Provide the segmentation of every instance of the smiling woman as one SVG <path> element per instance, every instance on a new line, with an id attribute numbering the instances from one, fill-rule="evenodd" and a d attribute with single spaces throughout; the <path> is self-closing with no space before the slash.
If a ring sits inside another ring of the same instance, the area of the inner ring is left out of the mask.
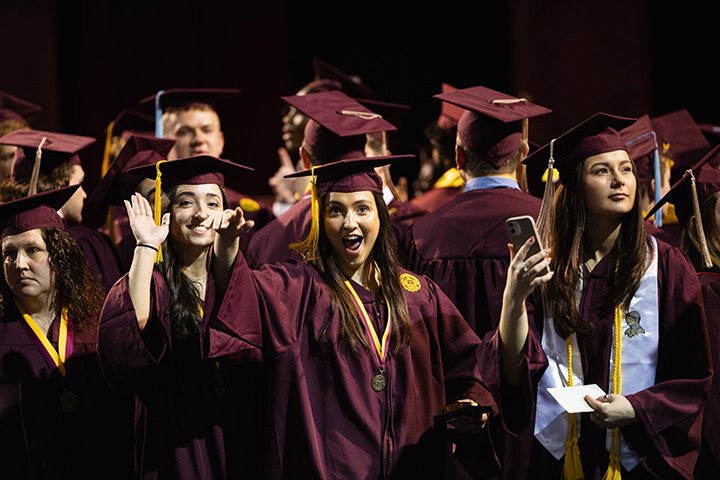
<path id="1" fill-rule="evenodd" d="M 225 210 L 224 186 L 238 180 L 249 168 L 210 156 L 199 156 L 167 162 L 163 161 L 127 170 L 127 174 L 158 178 L 154 212 L 147 200 L 138 192 L 125 202 L 131 227 L 137 243 L 130 271 L 110 291 L 101 315 L 98 342 L 101 363 L 112 384 L 128 387 L 135 395 L 138 414 L 136 418 L 136 467 L 139 478 L 222 479 L 239 477 L 240 464 L 249 477 L 255 478 L 257 433 L 243 405 L 256 401 L 256 396 L 243 391 L 236 395 L 237 387 L 230 379 L 237 376 L 237 384 L 257 381 L 219 363 L 200 358 L 200 324 L 215 313 L 218 298 L 222 298 L 238 248 L 234 241 L 238 234 L 231 233 L 229 241 L 223 241 L 223 234 L 251 226 L 233 210 Z"/>
<path id="2" fill-rule="evenodd" d="M 306 261 L 267 265 L 254 272 L 239 253 L 225 298 L 218 311 L 202 329 L 207 356 L 247 362 L 261 351 L 272 391 L 266 424 L 271 426 L 263 466 L 267 478 L 406 478 L 423 477 L 442 478 L 446 460 L 453 465 L 463 452 L 472 458 L 475 466 L 487 460 L 475 474 L 490 475 L 494 470 L 494 455 L 484 425 L 494 405 L 480 378 L 476 352 L 480 342 L 454 306 L 433 282 L 399 267 L 395 238 L 382 192 L 382 181 L 375 169 L 410 156 L 358 158 L 346 154 L 345 158 L 292 175 L 312 177 L 312 215 L 310 232 L 304 240 L 291 245 Z M 486 414 L 470 415 L 459 439 L 458 457 L 445 459 L 446 445 L 433 428 L 433 418 L 448 404 L 475 401 Z"/>

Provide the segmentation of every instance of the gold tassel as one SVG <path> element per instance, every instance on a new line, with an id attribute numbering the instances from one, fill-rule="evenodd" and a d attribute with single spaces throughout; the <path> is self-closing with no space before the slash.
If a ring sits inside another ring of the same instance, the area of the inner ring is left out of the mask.
<path id="1" fill-rule="evenodd" d="M 315 165 L 311 169 L 311 225 L 310 230 L 307 236 L 304 240 L 290 244 L 289 248 L 297 252 L 303 260 L 309 263 L 316 261 L 319 256 L 318 248 L 319 232 L 319 200 L 317 192 L 315 169 Z"/>
<path id="2" fill-rule="evenodd" d="M 161 164 L 168 160 L 161 160 L 156 163 L 155 191 L 154 198 L 154 220 L 156 225 L 160 225 L 162 217 L 161 204 L 161 197 L 162 193 L 161 186 L 161 178 L 162 174 L 160 168 Z M 163 248 L 162 244 L 158 246 L 158 251 L 155 259 L 155 263 L 161 263 L 163 260 Z"/>
<path id="3" fill-rule="evenodd" d="M 566 443 L 566 449 L 563 468 L 563 478 L 566 480 L 584 480 L 584 475 L 578 443 L 577 424 L 577 414 L 568 414 L 568 427 Z M 572 334 L 566 338 L 566 344 L 568 367 L 568 386 L 572 387 L 574 382 L 573 379 L 573 371 Z"/>
<path id="4" fill-rule="evenodd" d="M 705 235 L 704 230 L 697 192 L 695 178 L 692 170 L 690 169 L 686 171 L 690 177 L 690 184 L 691 188 L 694 217 L 695 224 L 703 261 L 705 268 L 710 269 L 714 266 L 713 265 L 710 254 Z"/>
<path id="5" fill-rule="evenodd" d="M 548 162 L 548 167 L 546 172 L 547 176 L 540 212 L 536 223 L 544 246 L 547 247 L 550 242 L 550 233 L 553 220 L 554 208 L 553 204 L 555 192 L 555 185 L 553 179 L 555 178 L 554 159 L 553 153 L 555 138 L 550 143 L 550 156 Z"/>
<path id="6" fill-rule="evenodd" d="M 106 132 L 106 136 L 101 167 L 101 178 L 104 177 L 108 170 L 110 165 L 110 157 L 112 142 L 113 132 L 115 124 L 114 120 L 109 123 Z"/>

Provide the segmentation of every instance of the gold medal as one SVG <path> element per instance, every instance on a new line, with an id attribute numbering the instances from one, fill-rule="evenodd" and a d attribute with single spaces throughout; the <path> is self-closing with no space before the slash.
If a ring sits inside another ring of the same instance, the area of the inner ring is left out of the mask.
<path id="1" fill-rule="evenodd" d="M 80 400 L 77 394 L 68 390 L 64 390 L 60 395 L 60 402 L 61 408 L 64 413 L 71 413 L 76 412 L 79 408 L 80 404 Z"/>
<path id="2" fill-rule="evenodd" d="M 386 377 L 381 373 L 380 373 L 372 377 L 371 384 L 372 388 L 377 392 L 379 392 L 385 389 L 386 385 Z"/>

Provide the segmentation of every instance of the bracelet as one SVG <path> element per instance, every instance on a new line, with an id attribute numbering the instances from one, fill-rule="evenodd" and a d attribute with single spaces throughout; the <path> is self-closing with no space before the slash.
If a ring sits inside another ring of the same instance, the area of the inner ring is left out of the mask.
<path id="1" fill-rule="evenodd" d="M 156 252 L 158 252 L 158 248 L 152 246 L 152 245 L 142 243 L 138 243 L 137 242 L 136 247 L 144 247 L 149 248 L 155 251 Z"/>

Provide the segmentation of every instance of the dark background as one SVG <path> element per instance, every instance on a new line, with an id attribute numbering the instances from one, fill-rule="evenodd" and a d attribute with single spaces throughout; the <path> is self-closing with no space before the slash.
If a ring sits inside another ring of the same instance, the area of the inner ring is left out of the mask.
<path id="1" fill-rule="evenodd" d="M 597 111 L 633 116 L 649 113 L 654 116 L 686 107 L 698 122 L 720 123 L 715 75 L 717 15 L 707 4 L 675 1 L 669 9 L 650 1 L 606 1 L 600 2 L 511 0 L 507 2 L 433 2 L 431 7 L 421 7 L 421 1 L 400 11 L 392 1 L 336 2 L 327 5 L 284 1 L 245 2 L 144 0 L 106 1 L 3 0 L 0 4 L 0 43 L 3 47 L 0 89 L 44 106 L 33 127 L 99 137 L 107 123 L 125 107 L 138 108 L 138 100 L 170 87 L 239 87 L 244 91 L 236 113 L 223 117 L 227 158 L 256 167 L 260 174 L 247 193 L 269 195 L 265 179 L 277 169 L 276 148 L 280 146 L 281 95 L 290 95 L 313 78 L 312 59 L 317 56 L 345 72 L 358 75 L 384 100 L 409 104 L 414 108 L 393 148 L 395 153 L 414 153 L 423 142 L 422 128 L 439 113 L 439 102 L 431 98 L 445 81 L 459 87 L 482 85 L 526 97 L 555 111 L 531 122 L 531 139 L 541 144 Z M 101 150 L 96 171 L 89 168 L 89 186 L 95 183 Z"/>

